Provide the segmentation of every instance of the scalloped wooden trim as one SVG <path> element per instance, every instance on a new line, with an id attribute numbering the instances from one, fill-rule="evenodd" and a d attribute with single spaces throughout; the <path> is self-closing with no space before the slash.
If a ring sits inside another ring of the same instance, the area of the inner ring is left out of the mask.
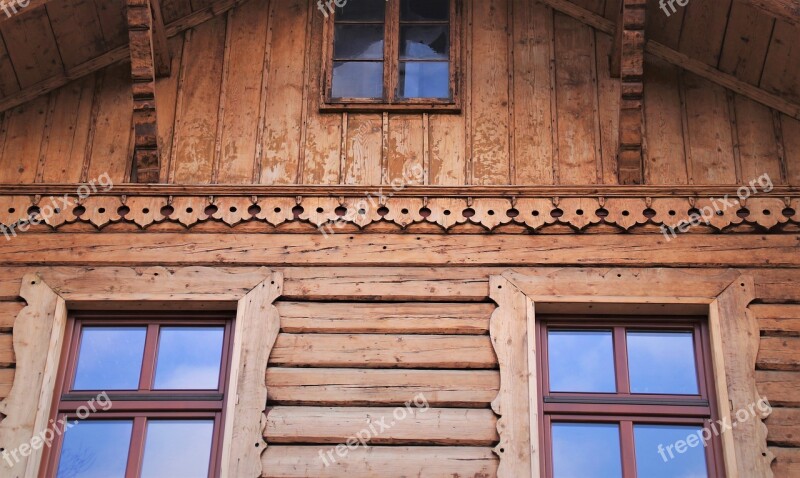
<path id="1" fill-rule="evenodd" d="M 335 224 L 352 224 L 362 228 L 381 221 L 392 223 L 402 228 L 421 223 L 437 224 L 446 230 L 458 225 L 467 224 L 479 225 L 490 231 L 505 225 L 519 225 L 535 231 L 552 224 L 568 225 L 578 232 L 602 222 L 626 231 L 645 224 L 660 226 L 664 235 L 672 235 L 666 228 L 677 228 L 681 221 L 689 221 L 694 210 L 708 211 L 708 227 L 717 231 L 741 224 L 752 224 L 768 230 L 784 224 L 800 224 L 800 197 L 755 196 L 746 200 L 743 205 L 724 206 L 718 196 L 648 197 L 527 197 L 517 199 L 510 197 L 452 198 L 392 197 L 390 192 L 382 196 L 342 197 L 299 197 L 205 196 L 90 196 L 77 207 L 73 205 L 46 216 L 46 224 L 56 229 L 66 224 L 82 222 L 102 228 L 110 224 L 123 222 L 132 223 L 142 228 L 165 222 L 180 224 L 188 228 L 205 221 L 217 221 L 233 226 L 248 222 L 264 222 L 273 226 L 295 221 L 303 221 L 321 228 L 335 229 Z M 21 196 L 0 196 L 0 224 L 8 226 L 27 216 L 29 209 L 36 204 L 43 210 L 53 210 L 51 198 Z M 745 218 L 738 215 L 746 209 L 748 214 Z"/>
<path id="2" fill-rule="evenodd" d="M 100 304 L 107 308 L 153 305 L 162 308 L 179 306 L 182 310 L 194 303 L 219 305 L 227 303 L 237 312 L 231 369 L 239 372 L 231 374 L 229 390 L 237 391 L 227 401 L 227 418 L 223 439 L 222 476 L 261 476 L 261 456 L 267 448 L 263 438 L 267 392 L 264 372 L 281 323 L 277 310 L 272 304 L 283 291 L 283 274 L 263 268 L 240 272 L 204 267 L 188 267 L 171 270 L 161 267 L 142 269 L 106 267 L 73 269 L 69 273 L 56 269 L 42 269 L 40 273 L 24 276 L 20 294 L 28 304 L 18 315 L 14 325 L 13 339 L 17 362 L 15 379 L 9 396 L 0 403 L 0 410 L 6 417 L 0 424 L 0 446 L 8 450 L 15 449 L 46 428 L 50 410 L 67 317 L 67 308 L 93 308 Z M 3 476 L 38 477 L 42 449 L 8 468 L 6 460 L 0 460 Z M 31 397 L 38 397 L 35 408 Z"/>

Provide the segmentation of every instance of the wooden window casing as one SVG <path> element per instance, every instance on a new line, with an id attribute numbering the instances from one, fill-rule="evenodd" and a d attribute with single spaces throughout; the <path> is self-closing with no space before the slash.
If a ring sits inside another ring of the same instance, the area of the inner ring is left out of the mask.
<path id="1" fill-rule="evenodd" d="M 461 0 L 449 0 L 449 74 L 450 98 L 401 98 L 399 94 L 400 36 L 400 0 L 387 0 L 386 5 L 384 25 L 383 82 L 383 98 L 332 98 L 334 51 L 334 28 L 336 21 L 335 12 L 324 20 L 323 39 L 324 50 L 320 110 L 331 112 L 353 111 L 358 112 L 381 112 L 386 111 L 409 112 L 424 112 L 459 113 L 461 109 L 461 82 L 462 73 L 461 66 L 462 4 Z M 438 22 L 430 21 L 407 22 L 402 23 L 434 24 Z M 366 24 L 371 22 L 352 22 Z"/>
<path id="2" fill-rule="evenodd" d="M 634 424 L 689 425 L 703 427 L 720 418 L 714 406 L 716 402 L 708 326 L 703 318 L 680 317 L 612 318 L 585 316 L 551 316 L 537 321 L 538 369 L 539 432 L 543 454 L 540 464 L 543 477 L 553 478 L 552 423 L 605 423 L 619 425 L 622 473 L 625 478 L 636 476 Z M 626 346 L 626 335 L 628 331 L 641 332 L 692 332 L 699 394 L 693 395 L 632 393 L 630 389 L 628 356 Z M 550 391 L 548 356 L 548 334 L 550 330 L 561 331 L 612 331 L 616 385 L 617 393 L 571 393 Z M 708 477 L 724 477 L 721 439 L 715 432 L 705 448 Z"/>
<path id="3" fill-rule="evenodd" d="M 209 313 L 132 314 L 128 313 L 80 313 L 69 317 L 66 325 L 65 338 L 56 382 L 50 419 L 56 422 L 62 418 L 73 418 L 78 409 L 102 393 L 106 393 L 113 405 L 108 411 L 97 410 L 83 420 L 128 419 L 133 421 L 132 433 L 128 453 L 126 478 L 137 478 L 141 473 L 145 444 L 147 419 L 205 419 L 214 421 L 209 462 L 209 476 L 219 476 L 221 472 L 221 443 L 225 422 L 225 411 L 231 364 L 232 340 L 234 321 L 231 314 Z M 82 328 L 91 326 L 112 327 L 147 327 L 138 389 L 119 391 L 86 390 L 74 391 L 73 387 L 76 374 Z M 159 332 L 161 327 L 193 327 L 217 326 L 224 329 L 218 389 L 188 390 L 153 390 L 159 345 Z M 57 433 L 52 446 L 45 449 L 39 475 L 43 478 L 55 477 L 58 470 L 64 435 Z"/>

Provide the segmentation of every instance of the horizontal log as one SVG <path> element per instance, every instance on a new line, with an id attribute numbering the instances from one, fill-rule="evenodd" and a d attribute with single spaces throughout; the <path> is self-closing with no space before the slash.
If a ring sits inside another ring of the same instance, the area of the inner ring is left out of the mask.
<path id="1" fill-rule="evenodd" d="M 370 444 L 407 444 L 492 446 L 498 439 L 495 414 L 489 409 L 458 409 L 417 407 L 413 402 L 409 407 L 386 408 L 276 407 L 267 407 L 267 421 L 264 436 L 267 443 L 295 443 L 340 444 L 358 435 L 367 438 Z"/>
<path id="2" fill-rule="evenodd" d="M 425 303 L 343 303 L 321 302 L 281 302 L 276 304 L 281 318 L 281 331 L 289 333 L 376 333 L 399 334 L 488 334 L 489 320 L 495 306 L 491 304 Z"/>
<path id="3" fill-rule="evenodd" d="M 0 400 L 4 399 L 10 392 L 13 382 L 15 374 L 15 370 L 8 368 L 2 368 L 0 371 Z"/>
<path id="4" fill-rule="evenodd" d="M 760 342 L 760 347 L 757 359 L 757 369 L 766 370 L 800 371 L 800 337 L 763 337 Z"/>
<path id="5" fill-rule="evenodd" d="M 765 422 L 768 429 L 768 441 L 770 445 L 800 447 L 800 408 L 774 408 L 772 413 Z"/>
<path id="6" fill-rule="evenodd" d="M 492 369 L 498 365 L 489 336 L 396 335 L 361 334 L 357 335 L 343 334 L 279 334 L 270 358 L 270 366 L 384 368 Z"/>
<path id="7" fill-rule="evenodd" d="M 17 315 L 24 308 L 25 304 L 24 302 L 0 302 L 0 330 L 8 330 L 12 329 Z"/>
<path id="8" fill-rule="evenodd" d="M 774 474 L 774 478 L 795 478 L 800 476 L 800 448 L 769 447 L 769 450 L 776 458 L 772 465 L 772 469 Z"/>
<path id="9" fill-rule="evenodd" d="M 436 478 L 496 478 L 499 460 L 491 448 L 471 447 L 372 447 L 367 449 L 360 447 L 337 455 L 334 450 L 332 457 L 327 455 L 329 449 L 323 449 L 324 461 L 320 457 L 320 446 L 294 446 L 274 445 L 268 447 L 262 457 L 263 478 L 338 478 L 344 476 L 348 478 L 401 477 Z"/>
<path id="10" fill-rule="evenodd" d="M 422 392 L 431 406 L 442 407 L 482 408 L 487 406 L 496 396 L 499 390 L 499 372 L 476 370 L 469 371 L 451 370 L 432 371 L 428 370 L 378 370 L 285 368 L 269 367 L 266 374 L 269 403 L 293 405 L 355 406 L 402 405 Z"/>
<path id="11" fill-rule="evenodd" d="M 548 236 L 542 235 L 483 235 L 341 234 L 324 236 L 320 234 L 188 234 L 184 233 L 128 234 L 74 233 L 66 240 L 63 234 L 32 233 L 21 235 L 13 241 L 0 242 L 0 254 L 7 265 L 94 265 L 218 265 L 222 263 L 249 265 L 326 265 L 351 266 L 422 265 L 519 267 L 527 265 L 636 266 L 647 265 L 651 267 L 698 265 L 726 267 L 785 267 L 800 266 L 800 235 L 731 234 L 727 235 L 689 234 L 667 242 L 663 235 L 630 235 L 611 237 L 605 234 Z"/>
<path id="12" fill-rule="evenodd" d="M 756 374 L 757 387 L 760 395 L 767 398 L 771 405 L 776 406 L 800 407 L 800 372 L 771 371 L 759 370 Z"/>
<path id="13" fill-rule="evenodd" d="M 15 363 L 15 356 L 13 348 L 13 343 L 12 334 L 5 333 L 0 335 L 0 367 L 7 367 Z"/>
<path id="14" fill-rule="evenodd" d="M 791 336 L 800 336 L 800 304 L 755 304 L 750 306 L 750 309 L 758 320 L 762 335 Z"/>

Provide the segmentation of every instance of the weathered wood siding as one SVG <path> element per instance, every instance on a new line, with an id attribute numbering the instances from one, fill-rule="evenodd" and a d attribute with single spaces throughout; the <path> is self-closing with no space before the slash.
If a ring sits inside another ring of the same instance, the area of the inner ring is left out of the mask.
<path id="1" fill-rule="evenodd" d="M 158 81 L 157 92 L 163 182 L 183 184 L 387 184 L 406 175 L 406 182 L 436 185 L 544 185 L 615 184 L 619 81 L 609 77 L 608 59 L 613 39 L 571 18 L 529 0 L 492 0 L 465 2 L 462 93 L 465 101 L 462 114 L 322 113 L 318 111 L 323 18 L 311 0 L 253 0 L 170 41 L 174 74 Z M 645 179 L 648 184 L 738 184 L 768 173 L 775 183 L 800 184 L 800 122 L 650 57 L 645 78 Z M 73 182 L 108 172 L 117 183 L 128 180 L 132 155 L 131 110 L 128 66 L 113 66 L 3 114 L 0 133 L 0 183 Z M 709 28 L 690 28 L 678 39 L 669 37 L 670 25 L 682 16 L 675 15 L 658 30 L 658 40 L 733 72 L 780 79 L 791 58 L 773 50 L 765 65 L 752 61 L 732 44 L 717 55 L 725 30 L 720 12 L 688 19 L 710 22 Z M 741 5 L 737 6 L 728 37 L 745 28 Z M 800 28 L 778 24 L 789 44 Z M 584 6 L 602 13 L 602 2 L 584 2 Z M 766 46 L 761 32 L 749 43 Z M 425 168 L 424 178 L 409 174 L 417 167 Z M 616 2 L 607 2 L 607 16 L 611 16 Z M 703 38 L 691 37 L 694 31 L 702 31 Z"/>

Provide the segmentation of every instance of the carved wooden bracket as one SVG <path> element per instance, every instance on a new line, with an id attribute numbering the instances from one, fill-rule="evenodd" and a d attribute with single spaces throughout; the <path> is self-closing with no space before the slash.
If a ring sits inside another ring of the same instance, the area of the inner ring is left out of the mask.
<path id="1" fill-rule="evenodd" d="M 620 184 L 643 184 L 643 139 L 644 135 L 643 112 L 643 87 L 646 11 L 646 0 L 623 0 L 617 30 L 614 55 L 612 57 L 612 73 L 618 73 L 621 80 L 621 93 L 619 119 L 619 137 L 618 170 Z"/>
<path id="2" fill-rule="evenodd" d="M 127 0 L 127 13 L 130 47 L 133 105 L 133 117 L 135 140 L 132 178 L 134 182 L 147 183 L 159 183 L 160 169 L 155 91 L 156 65 L 161 64 L 163 69 L 166 40 L 162 23 L 157 29 L 150 0 Z M 159 11 L 157 18 L 161 19 Z M 166 63 L 169 57 L 167 52 Z M 160 50 L 161 54 L 155 55 Z"/>

